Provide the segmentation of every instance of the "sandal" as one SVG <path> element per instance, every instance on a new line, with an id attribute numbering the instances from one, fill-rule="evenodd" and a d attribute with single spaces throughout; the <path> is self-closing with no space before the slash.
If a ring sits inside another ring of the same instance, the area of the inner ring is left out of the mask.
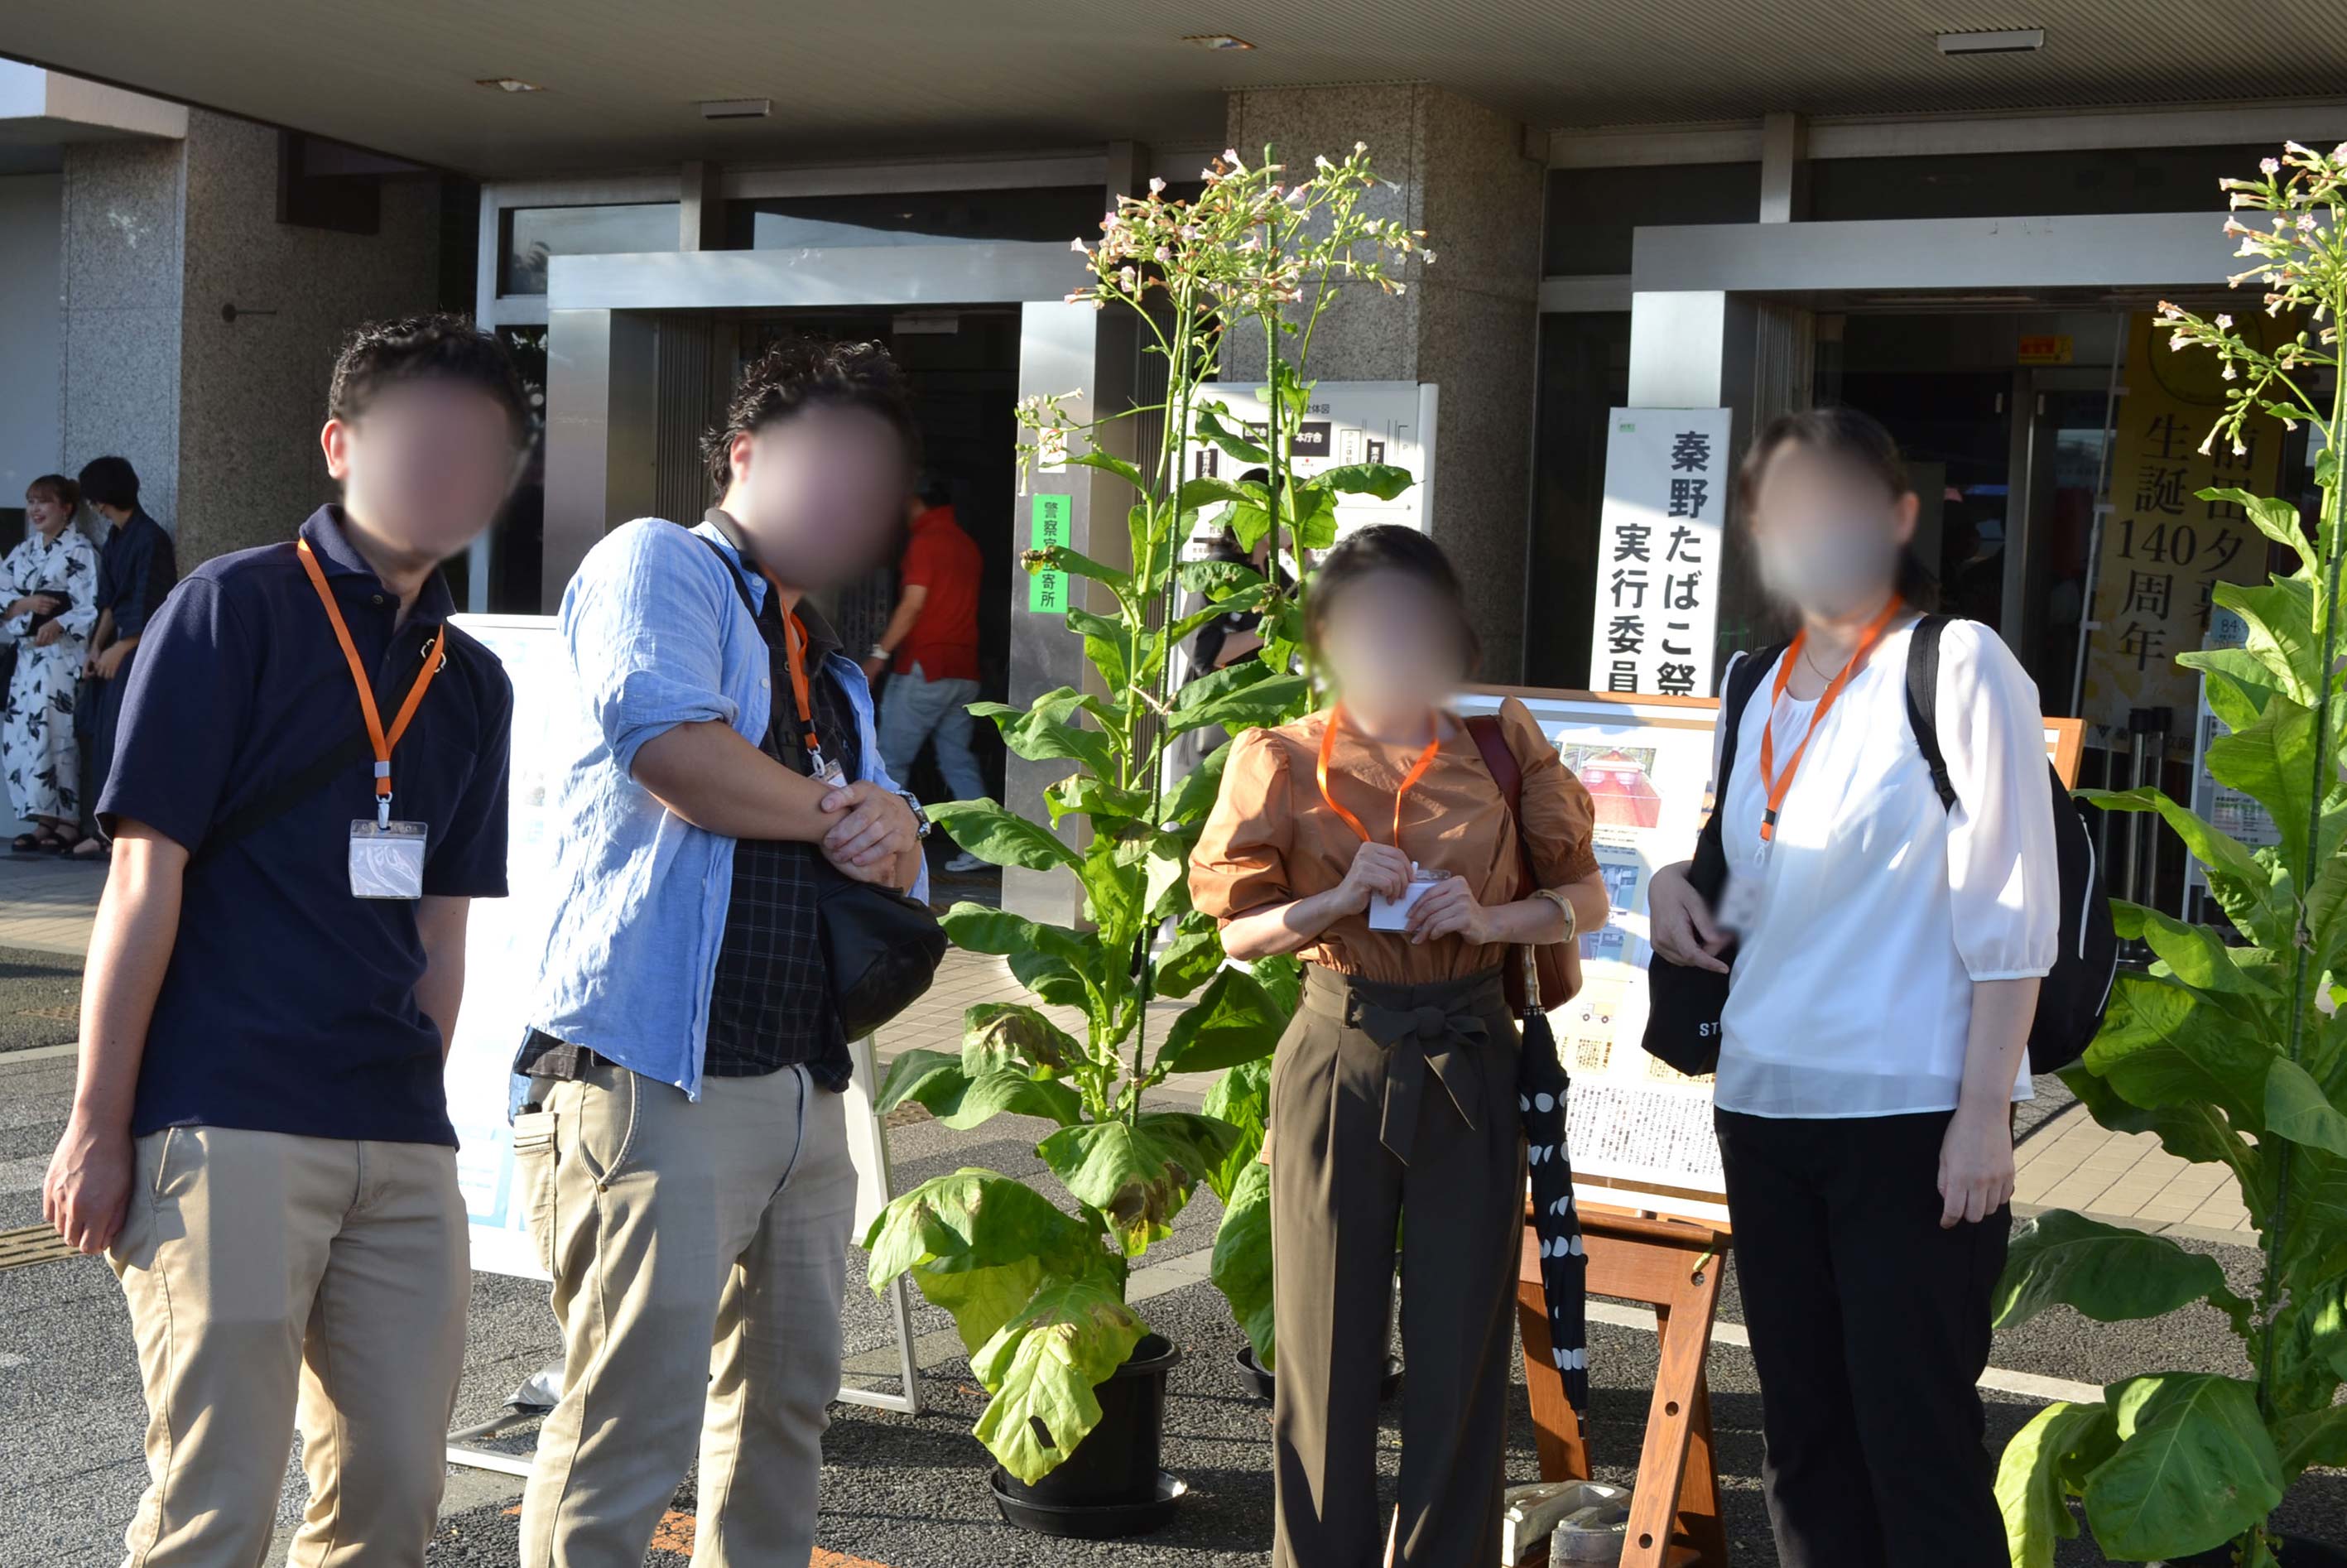
<path id="1" fill-rule="evenodd" d="M 61 857 L 69 855 L 87 837 L 77 828 L 68 838 L 52 829 L 45 832 L 38 840 L 41 852 Z"/>
<path id="2" fill-rule="evenodd" d="M 44 852 L 41 837 L 34 832 L 17 835 L 10 843 L 11 852 L 17 855 L 31 855 Z"/>
<path id="3" fill-rule="evenodd" d="M 110 855 L 110 846 L 101 835 L 86 835 L 67 852 L 67 857 L 86 862 L 107 860 Z"/>

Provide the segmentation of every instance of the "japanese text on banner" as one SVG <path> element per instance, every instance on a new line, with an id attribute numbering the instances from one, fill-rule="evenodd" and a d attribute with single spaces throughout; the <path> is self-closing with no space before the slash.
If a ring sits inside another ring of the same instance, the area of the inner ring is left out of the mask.
<path id="1" fill-rule="evenodd" d="M 1728 497 L 1729 410 L 1614 409 L 1610 423 L 1591 657 L 1591 684 L 1607 692 L 1707 697 L 1712 692 L 1723 526 Z"/>
<path id="2" fill-rule="evenodd" d="M 2203 488 L 2242 488 L 2258 495 L 2271 494 L 2278 476 L 2280 435 L 2254 420 L 2242 431 L 2239 451 L 2221 438 L 2200 449 L 2223 405 L 2224 385 L 2213 357 L 2172 354 L 2151 313 L 2131 317 L 2127 380 L 2109 468 L 2109 503 L 2096 573 L 2090 645 L 2081 712 L 2092 724 L 2124 731 L 2134 707 L 2168 707 L 2174 743 L 2188 745 L 2198 677 L 2174 663 L 2175 654 L 2202 647 L 2217 582 L 2262 582 L 2267 571 L 2266 542 L 2235 504 L 2198 498 Z"/>

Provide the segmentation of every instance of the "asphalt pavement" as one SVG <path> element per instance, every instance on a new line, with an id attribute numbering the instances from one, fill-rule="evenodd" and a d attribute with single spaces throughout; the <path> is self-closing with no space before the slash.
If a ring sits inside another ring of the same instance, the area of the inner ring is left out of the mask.
<path id="1" fill-rule="evenodd" d="M 1219 1214 L 1202 1191 L 1136 1279 L 1143 1316 L 1185 1353 L 1171 1376 L 1164 1463 L 1191 1488 L 1174 1524 L 1154 1537 L 1096 1544 L 1029 1535 L 1001 1523 L 985 1485 L 991 1463 L 968 1430 L 983 1402 L 944 1314 L 917 1304 L 913 1328 L 924 1346 L 923 1414 L 838 1405 L 828 1438 L 818 1568 L 1069 1568 L 1113 1561 L 1124 1568 L 1208 1568 L 1264 1563 L 1270 1532 L 1269 1413 L 1233 1359 L 1243 1341 L 1202 1270 Z M 102 1260 L 73 1258 L 0 1270 L 0 1568 L 112 1563 L 143 1481 L 139 1381 L 120 1293 Z M 38 1223 L 37 1184 L 67 1107 L 73 1069 L 70 1017 L 73 959 L 0 949 L 0 1230 Z M 2047 1397 L 2036 1378 L 2092 1385 L 2156 1368 L 2246 1372 L 2237 1342 L 2213 1310 L 2194 1307 L 2150 1324 L 2096 1326 L 2062 1308 L 1997 1337 L 1987 1399 L 1991 1445 L 1999 1447 Z M 1758 1400 L 1731 1266 L 1708 1366 L 1726 1521 L 1736 1564 L 1775 1563 L 1759 1489 Z M 507 1393 L 555 1356 L 557 1339 L 541 1284 L 477 1275 L 468 1306 L 469 1348 L 456 1420 L 466 1426 L 497 1414 Z M 1604 1318 L 1591 1328 L 1592 1440 L 1602 1480 L 1629 1481 L 1656 1363 L 1654 1334 Z M 891 1132 L 898 1189 L 968 1163 L 1032 1174 L 1041 1124 L 1004 1117 L 970 1134 L 917 1121 Z M 446 1512 L 427 1563 L 515 1564 L 518 1481 L 480 1471 L 452 1471 Z M 894 1356 L 889 1317 L 863 1281 L 861 1255 L 846 1259 L 846 1348 L 852 1364 L 882 1365 Z M 2347 1477 L 2321 1472 L 2300 1483 L 2280 1515 L 2285 1527 L 2319 1538 L 2347 1541 Z M 648 1563 L 679 1565 L 689 1544 L 693 1491 L 688 1476 Z M 1520 1378 L 1514 1385 L 1508 1451 L 1511 1481 L 1537 1479 L 1531 1425 Z M 1378 1444 L 1381 1495 L 1362 1507 L 1389 1505 L 1399 1456 L 1399 1405 L 1389 1405 Z M 2224 1265 L 2239 1288 L 2250 1284 L 2258 1255 L 2237 1245 L 2187 1240 Z M 280 1519 L 296 1519 L 305 1483 L 290 1463 Z M 2055 1561 L 2065 1565 L 2097 1562 L 2089 1542 L 2065 1542 Z M 501 1445 L 526 1453 L 527 1428 Z"/>
<path id="2" fill-rule="evenodd" d="M 70 1044 L 77 1039 L 82 964 L 78 958 L 48 952 L 0 946 L 0 1053 Z"/>
<path id="3" fill-rule="evenodd" d="M 1164 1461 L 1192 1490 L 1173 1526 L 1138 1542 L 1089 1543 L 1030 1536 L 1001 1523 L 984 1484 L 990 1463 L 968 1430 L 982 1401 L 943 1314 L 919 1307 L 914 1329 L 928 1344 L 920 1416 L 840 1405 L 826 1443 L 825 1500 L 818 1532 L 826 1567 L 947 1568 L 963 1563 L 1044 1568 L 1114 1561 L 1130 1568 L 1204 1568 L 1262 1563 L 1270 1526 L 1267 1410 L 1233 1359 L 1243 1340 L 1210 1285 L 1186 1283 L 1141 1304 L 1144 1317 L 1185 1351 L 1171 1379 Z M 142 1481 L 138 1380 L 119 1294 L 101 1260 L 72 1259 L 0 1272 L 0 1470 L 23 1482 L 0 1491 L 0 1564 L 101 1563 L 111 1560 Z M 1998 1337 L 1993 1364 L 2009 1371 L 2091 1383 L 2155 1368 L 2243 1371 L 2237 1345 L 2214 1312 L 2196 1308 L 2148 1325 L 2097 1327 L 2062 1310 Z M 553 1356 L 557 1341 L 541 1285 L 481 1275 L 472 1287 L 467 1368 L 457 1419 L 464 1425 L 495 1415 L 507 1392 Z M 1759 1492 L 1758 1401 L 1749 1356 L 1727 1332 L 1708 1362 L 1726 1516 L 1737 1563 L 1774 1563 Z M 37 1178 L 64 1109 L 70 1059 L 0 1060 L 0 1229 L 37 1220 Z M 1592 1326 L 1593 1444 L 1604 1480 L 1627 1481 L 1656 1361 L 1653 1334 L 1603 1321 Z M 518 1481 L 474 1471 L 454 1473 L 450 1512 L 426 1561 L 435 1565 L 514 1563 Z M 1003 1119 L 971 1135 L 921 1122 L 896 1129 L 891 1141 L 900 1183 L 910 1184 L 969 1163 L 1033 1173 L 1035 1124 Z M 2347 1480 L 2322 1474 L 2301 1485 L 2283 1512 L 2285 1523 L 2315 1535 L 2347 1540 Z M 851 1358 L 887 1352 L 889 1320 L 862 1280 L 860 1257 L 848 1260 L 847 1343 Z M 1195 1270 L 1217 1217 L 1212 1196 L 1201 1194 L 1150 1263 Z M 1519 1380 L 1510 1422 L 1510 1479 L 1536 1479 L 1531 1425 Z M 1988 1397 L 1991 1442 L 1999 1444 L 2038 1408 L 2034 1398 L 1993 1389 Z M 1382 1504 L 1389 1502 L 1399 1455 L 1397 1406 L 1389 1406 L 1379 1440 Z M 2246 1286 L 2256 1256 L 2244 1249 L 2197 1242 Z M 296 1516 L 303 1482 L 290 1466 L 282 1517 Z M 1720 1321 L 1740 1321 L 1731 1269 Z M 667 1542 L 689 1541 L 689 1517 L 662 1531 Z M 2084 1544 L 2068 1545 L 2059 1563 L 2095 1562 Z M 676 1506 L 687 1517 L 694 1497 L 687 1477 Z M 672 1565 L 684 1557 L 656 1549 L 647 1562 Z"/>

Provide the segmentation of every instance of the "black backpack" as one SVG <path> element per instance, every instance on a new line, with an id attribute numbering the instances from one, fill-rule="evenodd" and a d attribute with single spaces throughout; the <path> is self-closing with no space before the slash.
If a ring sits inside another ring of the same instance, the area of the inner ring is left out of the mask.
<path id="1" fill-rule="evenodd" d="M 2060 947 L 2055 967 L 2043 979 L 2029 1040 L 2029 1062 L 2032 1074 L 2054 1072 L 2075 1061 L 2100 1028 L 2116 977 L 2118 944 L 2093 841 L 2083 810 L 2048 762 L 2047 777 L 2053 799 L 2061 902 Z M 1727 975 L 1674 965 L 1656 953 L 1648 966 L 1649 1014 L 1643 1045 L 1647 1051 L 1682 1072 L 1700 1076 L 1717 1068 L 1719 1019 L 1728 990 Z M 1919 620 L 1911 635 L 1906 687 L 1908 718 L 1942 805 L 1952 810 L 1957 800 L 1937 738 L 1935 714 L 1940 640 L 1950 617 L 1933 615 Z M 1726 726 L 1719 765 L 1721 790 L 1734 766 L 1737 732 L 1746 705 L 1783 650 L 1781 645 L 1737 660 L 1727 674 L 1717 723 Z M 1688 875 L 1695 890 L 1716 904 L 1726 877 L 1717 802 L 1699 840 Z"/>
<path id="2" fill-rule="evenodd" d="M 2055 1071 L 2077 1061 L 2096 1034 L 2106 1011 L 2116 973 L 2118 942 L 2101 870 L 2086 815 L 2048 761 L 2047 776 L 2053 800 L 2061 901 L 2059 948 L 2054 968 L 2042 981 L 2028 1043 L 2030 1070 L 2039 1074 Z M 1934 713 L 1941 637 L 1951 618 L 1933 614 L 1918 620 L 1911 634 L 1906 699 L 1910 722 L 1942 804 L 1952 810 L 1957 799 L 1938 742 Z"/>

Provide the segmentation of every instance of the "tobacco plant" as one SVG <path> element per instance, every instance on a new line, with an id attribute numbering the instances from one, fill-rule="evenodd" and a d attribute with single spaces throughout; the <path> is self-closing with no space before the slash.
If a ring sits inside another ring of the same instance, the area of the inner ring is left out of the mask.
<path id="1" fill-rule="evenodd" d="M 1035 1148 L 1057 1190 L 974 1166 L 924 1184 L 890 1203 L 866 1235 L 873 1288 L 907 1274 L 928 1300 L 950 1312 L 990 1401 L 974 1430 L 1010 1474 L 1031 1483 L 1057 1466 L 1101 1419 L 1094 1389 L 1128 1358 L 1148 1327 L 1123 1297 L 1130 1262 L 1163 1239 L 1201 1181 L 1225 1203 L 1214 1276 L 1265 1358 L 1270 1355 L 1267 1193 L 1259 1162 L 1267 1058 L 1296 1002 L 1298 973 L 1292 960 L 1227 965 L 1213 922 L 1189 904 L 1187 858 L 1217 791 L 1225 746 L 1175 777 L 1171 747 L 1191 732 L 1280 723 L 1307 711 L 1312 688 L 1300 659 L 1307 553 L 1334 543 L 1339 494 L 1398 495 L 1412 480 L 1402 469 L 1367 464 L 1297 477 L 1291 458 L 1312 386 L 1303 374 L 1314 327 L 1343 294 L 1359 287 L 1397 294 L 1422 236 L 1369 210 L 1380 183 L 1360 147 L 1295 180 L 1268 156 L 1252 169 L 1227 150 L 1194 201 L 1170 199 L 1161 179 L 1105 215 L 1097 242 L 1078 241 L 1093 279 L 1069 300 L 1134 312 L 1168 375 L 1163 401 L 1080 425 L 1051 397 L 1020 407 L 1022 464 L 1045 453 L 1115 476 L 1132 493 L 1123 565 L 1061 547 L 1027 553 L 1026 569 L 1066 572 L 1099 586 L 1089 607 L 1065 612 L 1097 680 L 1094 691 L 1061 687 L 1022 706 L 976 703 L 1019 757 L 1071 765 L 1043 794 L 1050 825 L 1026 820 L 990 801 L 957 802 L 931 812 L 957 844 L 994 864 L 1073 876 L 1082 886 L 1082 925 L 1059 926 L 965 902 L 944 917 L 961 948 L 1002 956 L 1034 1000 L 969 1009 L 960 1052 L 912 1050 L 892 1066 L 879 1104 L 919 1103 L 958 1132 L 1010 1112 L 1057 1124 Z M 1182 645 L 1214 617 L 1259 610 L 1265 647 L 1258 656 L 1174 686 Z M 1260 332 L 1266 347 L 1266 421 L 1248 425 L 1213 395 L 1232 332 Z M 1200 523 L 1230 528 L 1248 552 L 1267 538 L 1289 565 L 1288 582 L 1235 563 L 1181 560 L 1182 547 Z M 1172 1074 L 1228 1070 L 1199 1112 L 1152 1108 L 1147 1097 Z M 1153 423 L 1158 460 L 1149 471 L 1109 451 L 1102 426 L 1129 418 Z M 1193 443 L 1211 445 L 1237 470 L 1266 468 L 1269 483 L 1184 475 Z M 1172 1022 L 1153 1033 L 1151 1001 L 1193 999 Z M 1182 586 L 1207 598 L 1193 613 L 1176 613 Z"/>
<path id="2" fill-rule="evenodd" d="M 2347 1366 L 2347 1030 L 2338 1013 L 2347 973 L 2347 693 L 2339 676 L 2342 525 L 2339 446 L 2347 426 L 2338 320 L 2347 302 L 2347 143 L 2324 155 L 2293 143 L 2250 179 L 2224 181 L 2237 214 L 2225 227 L 2250 264 L 2232 283 L 2260 286 L 2267 313 L 2303 327 L 2269 353 L 2236 331 L 2232 317 L 2161 306 L 2174 349 L 2215 352 L 2232 387 L 2209 438 L 2241 450 L 2250 419 L 2312 425 L 2320 503 L 2310 531 L 2291 502 L 2213 488 L 2201 497 L 2232 503 L 2296 564 L 2261 586 L 2218 584 L 2214 600 L 2248 622 L 2247 645 L 2179 656 L 2205 677 L 2209 705 L 2230 730 L 2206 748 L 2209 773 L 2267 808 L 2280 842 L 2253 850 L 2155 790 L 2080 793 L 2107 809 L 2158 812 L 2201 865 L 2235 938 L 2136 905 L 2115 903 L 2121 935 L 2142 939 L 2157 958 L 2148 973 L 2120 978 L 2104 1029 L 2066 1080 L 2103 1126 L 2154 1133 L 2171 1154 L 2228 1167 L 2260 1239 L 2260 1281 L 2247 1296 L 2231 1290 L 2219 1264 L 2168 1240 L 2055 1211 L 2017 1231 L 2001 1290 L 1999 1325 L 2017 1323 L 2058 1302 L 2104 1322 L 2155 1317 L 2198 1301 L 2214 1306 L 2242 1341 L 2250 1376 L 2156 1370 L 2109 1384 L 2101 1401 L 2053 1403 L 2007 1445 L 1997 1483 L 2016 1568 L 2047 1568 L 2057 1539 L 2076 1535 L 2076 1499 L 2105 1556 L 2123 1562 L 2173 1558 L 2230 1544 L 2239 1568 L 2270 1568 L 2277 1559 L 2268 1517 L 2308 1467 L 2347 1465 L 2347 1406 L 2334 1405 Z"/>

